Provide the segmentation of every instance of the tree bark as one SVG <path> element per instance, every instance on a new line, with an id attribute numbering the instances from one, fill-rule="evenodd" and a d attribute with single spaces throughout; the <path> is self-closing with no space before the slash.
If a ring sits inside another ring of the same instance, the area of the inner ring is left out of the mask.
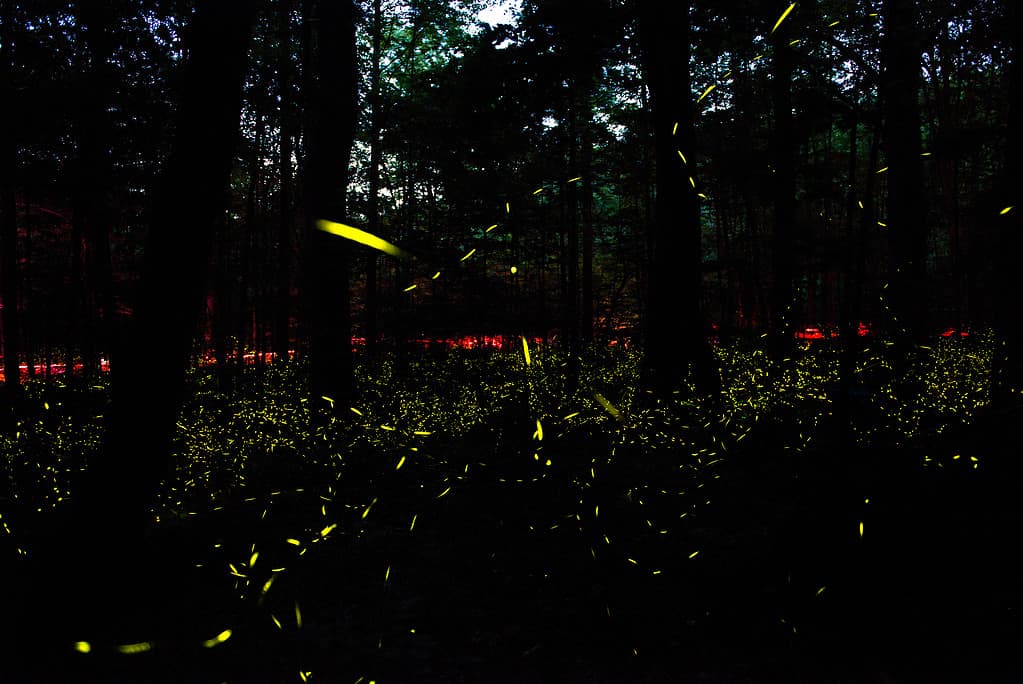
<path id="1" fill-rule="evenodd" d="M 0 100 L 8 104 L 1 107 L 3 122 L 0 132 L 0 213 L 0 245 L 2 252 L 0 266 L 3 309 L 2 313 L 5 391 L 7 401 L 12 402 L 19 393 L 20 385 L 19 355 L 18 284 L 16 195 L 17 153 L 14 137 L 15 125 L 13 119 L 14 107 L 9 104 L 16 101 L 13 79 L 13 56 L 11 42 L 13 32 L 14 10 L 12 2 L 4 2 L 2 6 L 3 14 L 0 18 L 0 28 L 3 32 L 0 59 Z"/>
<path id="2" fill-rule="evenodd" d="M 644 368 L 645 382 L 663 397 L 669 395 L 690 378 L 699 393 L 716 393 L 721 385 L 716 362 L 705 338 L 700 306 L 701 279 L 701 232 L 699 200 L 690 182 L 691 172 L 679 157 L 678 151 L 689 152 L 688 163 L 693 164 L 692 151 L 694 147 L 692 91 L 689 63 L 690 35 L 689 2 L 660 3 L 656 0 L 643 0 L 640 5 L 640 28 L 653 116 L 656 175 L 656 195 L 654 211 L 654 252 L 648 292 Z"/>
<path id="3" fill-rule="evenodd" d="M 1000 189 L 1000 201 L 997 210 L 999 248 L 997 270 L 998 285 L 995 305 L 995 329 L 1001 339 L 995 353 L 992 389 L 992 401 L 996 409 L 1018 406 L 1023 398 L 1023 323 L 1019 298 L 1018 258 L 1023 248 L 1023 204 L 1020 200 L 1023 186 L 1023 161 L 1020 157 L 1023 152 L 1023 47 L 1019 37 L 1023 27 L 1023 9 L 1017 1 L 1005 0 L 1004 5 L 1011 29 L 1013 56 L 1009 100 L 1008 143 L 1006 147 L 1006 165 Z M 1009 206 L 1015 207 L 1007 213 L 999 213 Z"/>
<path id="4" fill-rule="evenodd" d="M 306 173 L 307 231 L 305 250 L 309 327 L 309 349 L 311 361 L 311 392 L 315 401 L 325 396 L 333 399 L 338 410 L 347 406 L 354 385 L 351 347 L 350 296 L 348 278 L 350 250 L 347 242 L 315 228 L 316 219 L 344 221 L 346 214 L 345 198 L 349 175 L 348 165 L 354 138 L 356 120 L 357 64 L 355 50 L 355 6 L 351 0 L 325 1 L 318 4 L 313 40 L 312 71 L 316 80 L 307 96 L 307 166 Z"/>
<path id="5" fill-rule="evenodd" d="M 904 360 L 924 333 L 924 291 L 926 232 L 926 209 L 923 202 L 923 189 L 921 153 L 921 122 L 918 98 L 921 80 L 921 52 L 917 27 L 918 15 L 915 0 L 885 0 L 884 8 L 886 25 L 883 43 L 883 58 L 885 69 L 881 90 L 885 119 L 884 133 L 888 187 L 888 218 L 886 230 L 891 250 L 892 260 L 889 279 L 888 302 L 893 315 L 898 357 Z"/>
<path id="6" fill-rule="evenodd" d="M 371 80 L 370 89 L 371 105 L 370 144 L 369 191 L 367 213 L 369 233 L 379 235 L 380 221 L 379 198 L 382 151 L 380 145 L 380 133 L 382 124 L 380 72 L 381 68 L 381 33 L 382 29 L 381 0 L 374 0 L 373 5 Z M 376 353 L 379 333 L 378 326 L 379 317 L 378 278 L 378 255 L 372 250 L 367 256 L 367 268 L 365 298 L 365 334 L 367 355 L 372 356 Z"/>
<path id="7" fill-rule="evenodd" d="M 148 519 L 146 510 L 159 483 L 169 470 L 169 448 L 177 411 L 185 388 L 185 375 L 207 283 L 205 276 L 216 221 L 225 206 L 228 179 L 237 134 L 242 80 L 254 5 L 242 0 L 200 4 L 193 19 L 174 144 L 165 167 L 151 219 L 139 296 L 127 335 L 112 368 L 112 397 L 105 428 L 103 456 L 89 466 L 79 499 L 82 524 L 92 539 L 139 539 Z"/>
<path id="8" fill-rule="evenodd" d="M 291 286 L 292 262 L 291 258 L 292 210 L 292 159 L 293 111 L 291 53 L 291 18 L 292 0 L 279 0 L 278 53 L 278 83 L 280 103 L 280 155 L 279 159 L 280 179 L 280 193 L 279 200 L 280 218 L 278 229 L 277 290 L 274 331 L 274 353 L 276 361 L 287 361 L 290 346 Z"/>
<path id="9" fill-rule="evenodd" d="M 795 182 L 795 142 L 793 138 L 792 107 L 791 93 L 794 55 L 789 43 L 790 32 L 786 30 L 787 24 L 783 24 L 773 35 L 773 52 L 771 87 L 774 115 L 774 130 L 772 138 L 772 182 L 774 201 L 774 222 L 772 240 L 771 317 L 768 340 L 769 353 L 776 362 L 789 355 L 792 343 L 793 304 L 794 224 L 796 219 Z"/>
<path id="10" fill-rule="evenodd" d="M 110 3 L 104 0 L 84 0 L 76 6 L 87 52 L 86 78 L 79 102 L 76 217 L 84 247 L 81 290 L 82 304 L 81 316 L 83 324 L 80 339 L 84 373 L 88 378 L 99 371 L 99 354 L 110 352 L 113 300 L 110 243 L 110 232 L 112 220 L 110 150 L 113 134 L 112 124 L 107 109 L 113 97 L 115 78 L 110 63 L 114 48 L 112 33 L 113 17 Z"/>

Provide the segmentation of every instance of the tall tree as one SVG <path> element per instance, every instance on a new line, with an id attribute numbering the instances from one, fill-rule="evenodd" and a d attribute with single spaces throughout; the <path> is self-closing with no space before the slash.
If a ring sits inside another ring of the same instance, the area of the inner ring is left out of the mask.
<path id="1" fill-rule="evenodd" d="M 3 303 L 3 338 L 5 393 L 9 401 L 14 399 L 20 385 L 19 357 L 18 282 L 16 195 L 17 153 L 14 135 L 15 127 L 13 116 L 15 108 L 9 104 L 15 102 L 13 37 L 14 33 L 14 3 L 4 0 L 0 6 L 0 79 L 0 95 L 5 105 L 0 107 L 0 195 L 0 246 L 2 250 L 0 290 Z"/>
<path id="2" fill-rule="evenodd" d="M 771 303 L 771 317 L 769 333 L 769 350 L 776 361 L 786 356 L 790 345 L 793 301 L 794 237 L 796 214 L 795 160 L 796 144 L 793 138 L 792 96 L 791 92 L 794 63 L 794 52 L 790 44 L 789 20 L 781 24 L 772 35 L 773 58 L 770 90 L 772 98 L 774 123 L 771 145 L 774 215 L 771 251 L 772 270 Z"/>
<path id="3" fill-rule="evenodd" d="M 923 281 L 925 274 L 927 219 L 923 199 L 923 178 L 921 156 L 921 120 L 918 100 L 921 80 L 921 40 L 918 25 L 919 14 L 915 0 L 884 0 L 885 29 L 882 52 L 884 69 L 881 85 L 881 94 L 885 120 L 884 133 L 888 189 L 888 236 L 892 258 L 890 273 L 889 306 L 895 317 L 895 331 L 898 342 L 900 359 L 904 357 L 923 333 L 925 307 Z"/>
<path id="4" fill-rule="evenodd" d="M 86 66 L 77 105 L 78 151 L 76 163 L 77 174 L 73 221 L 76 259 L 75 270 L 82 281 L 75 283 L 79 290 L 79 345 L 86 375 L 99 371 L 99 352 L 109 353 L 109 327 L 113 312 L 113 298 L 110 247 L 112 180 L 110 155 L 113 130 L 109 112 L 113 99 L 115 76 L 110 63 L 114 49 L 114 5 L 104 0 L 84 0 L 76 5 L 78 19 L 84 38 Z"/>
<path id="5" fill-rule="evenodd" d="M 312 10 L 316 12 L 310 70 L 313 80 L 307 87 L 306 178 L 305 182 L 308 226 L 305 244 L 306 291 L 312 395 L 316 398 L 331 397 L 338 407 L 344 407 L 353 390 L 353 364 L 351 350 L 350 298 L 348 278 L 350 252 L 347 242 L 317 229 L 315 223 L 319 219 L 344 221 L 346 216 L 346 192 L 349 175 L 349 163 L 356 125 L 357 67 L 355 48 L 355 6 L 352 0 L 326 0 L 314 7 L 312 0 L 306 0 L 306 22 L 313 20 Z"/>
<path id="6" fill-rule="evenodd" d="M 380 168 L 382 161 L 382 151 L 380 133 L 382 124 L 381 69 L 382 15 L 381 0 L 373 0 L 373 8 L 371 34 L 372 47 L 369 94 L 371 110 L 369 136 L 370 153 L 367 207 L 367 218 L 369 231 L 375 235 L 379 235 L 380 223 Z M 365 301 L 365 330 L 366 348 L 368 355 L 375 353 L 378 340 L 379 301 L 378 294 L 378 257 L 375 251 L 370 251 L 367 255 Z"/>
<path id="7" fill-rule="evenodd" d="M 244 0 L 199 4 L 191 26 L 175 139 L 154 204 L 146 246 L 145 263 L 135 312 L 113 368 L 112 391 L 102 457 L 89 466 L 79 502 L 83 514 L 79 522 L 92 538 L 138 540 L 147 520 L 146 508 L 161 478 L 168 472 L 170 439 L 185 384 L 185 375 L 205 291 L 207 267 L 215 223 L 225 207 L 227 183 L 238 126 L 242 79 L 254 5 Z"/>
<path id="8" fill-rule="evenodd" d="M 701 271 L 701 232 L 699 200 L 690 182 L 691 173 L 686 165 L 695 162 L 692 154 L 682 163 L 679 153 L 693 150 L 693 104 L 690 69 L 690 10 L 688 2 L 663 3 L 656 0 L 640 0 L 640 30 L 653 116 L 656 175 L 656 202 L 654 212 L 653 260 L 649 282 L 645 344 L 644 370 L 648 383 L 663 396 L 677 389 L 690 377 L 699 392 L 712 393 L 718 389 L 720 382 L 715 360 L 706 340 L 700 311 Z"/>
<path id="9" fill-rule="evenodd" d="M 279 169 L 280 173 L 279 196 L 279 211 L 277 275 L 278 279 L 275 315 L 274 350 L 277 361 L 287 360 L 290 343 L 291 296 L 292 174 L 292 163 L 294 127 L 294 101 L 292 85 L 292 42 L 291 20 L 292 0 L 279 0 L 278 31 L 278 90 L 280 105 L 280 118 Z"/>
<path id="10" fill-rule="evenodd" d="M 1023 159 L 1023 42 L 1020 38 L 1023 27 L 1023 9 L 1017 1 L 1005 0 L 1003 7 L 1007 16 L 1012 44 L 1012 57 L 1007 134 L 1006 163 L 999 189 L 999 217 L 997 279 L 998 286 L 995 301 L 995 316 L 996 330 L 1002 338 L 1000 348 L 996 348 L 992 400 L 997 407 L 1018 406 L 1023 398 L 1023 317 L 1020 312 L 1018 262 L 1023 246 Z M 1004 214 L 1005 207 L 1014 207 Z"/>

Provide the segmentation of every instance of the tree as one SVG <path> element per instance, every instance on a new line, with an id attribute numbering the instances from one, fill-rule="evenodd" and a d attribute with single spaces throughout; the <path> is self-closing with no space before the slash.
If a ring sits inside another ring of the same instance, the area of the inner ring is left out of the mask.
<path id="1" fill-rule="evenodd" d="M 274 350 L 277 361 L 287 360 L 290 343 L 291 293 L 292 177 L 292 143 L 294 132 L 294 100 L 292 86 L 292 61 L 291 20 L 292 0 L 279 0 L 278 31 L 278 90 L 280 102 L 279 208 L 280 212 L 277 249 L 278 279 L 275 315 Z"/>
<path id="2" fill-rule="evenodd" d="M 881 85 L 881 94 L 885 116 L 884 133 L 888 188 L 888 236 L 892 258 L 890 272 L 889 305 L 894 317 L 900 358 L 905 358 L 912 346 L 924 333 L 925 292 L 922 287 L 925 275 L 926 257 L 927 218 L 923 200 L 923 176 L 921 158 L 921 120 L 918 100 L 920 87 L 921 55 L 918 13 L 915 0 L 886 0 L 884 5 L 885 31 L 883 41 L 883 61 L 885 67 Z"/>
<path id="3" fill-rule="evenodd" d="M 794 56 L 792 48 L 789 44 L 791 23 L 785 21 L 772 35 L 773 53 L 771 86 L 774 120 L 774 128 L 771 145 L 774 215 L 772 242 L 771 326 L 769 330 L 769 350 L 776 361 L 785 357 L 790 346 L 791 334 L 791 309 L 793 304 L 794 226 L 796 219 L 795 155 L 796 145 L 793 135 L 792 108 L 792 80 Z"/>
<path id="4" fill-rule="evenodd" d="M 1011 78 L 1009 88 L 1008 141 L 1005 152 L 1006 166 L 1000 182 L 999 193 L 997 280 L 998 286 L 995 302 L 995 318 L 996 330 L 1002 338 L 1000 348 L 996 348 L 992 389 L 992 401 L 998 409 L 1019 405 L 1023 391 L 1023 317 L 1020 310 L 1017 267 L 1023 244 L 1023 204 L 1020 200 L 1020 189 L 1023 185 L 1023 60 L 1023 47 L 1019 35 L 1023 28 L 1023 9 L 1018 2 L 1006 0 L 1003 4 L 1009 26 L 1012 45 Z M 1002 213 L 1007 206 L 1012 210 Z"/>
<path id="5" fill-rule="evenodd" d="M 13 112 L 15 108 L 9 104 L 0 108 L 3 112 L 0 134 L 0 247 L 2 251 L 0 291 L 3 303 L 3 339 L 5 390 L 7 401 L 13 401 L 18 392 L 20 381 L 18 333 L 20 329 L 18 318 L 18 281 L 16 201 L 17 155 L 14 134 Z M 0 95 L 5 103 L 15 102 L 12 40 L 14 27 L 14 3 L 5 1 L 0 6 L 0 42 Z"/>
<path id="6" fill-rule="evenodd" d="M 99 370 L 99 351 L 109 352 L 109 329 L 113 313 L 113 300 L 109 236 L 112 216 L 110 200 L 113 193 L 110 155 L 113 130 L 109 113 L 115 85 L 115 75 L 110 64 L 114 48 L 113 38 L 114 6 L 104 0 L 82 0 L 76 8 L 86 50 L 85 73 L 77 105 L 77 134 L 78 142 L 73 223 L 74 232 L 73 241 L 75 283 L 80 293 L 77 321 L 80 333 L 78 342 L 83 358 L 84 372 L 88 377 Z"/>
<path id="7" fill-rule="evenodd" d="M 244 0 L 200 4 L 190 27 L 189 48 L 177 117 L 176 138 L 156 197 L 146 247 L 144 268 L 136 310 L 113 367 L 112 394 L 106 424 L 102 458 L 89 465 L 78 501 L 80 527 L 92 541 L 139 540 L 147 522 L 146 507 L 169 466 L 169 444 L 184 386 L 198 315 L 205 293 L 205 276 L 216 221 L 225 207 L 227 182 L 237 130 L 242 78 L 254 5 Z"/>
<path id="8" fill-rule="evenodd" d="M 353 389 L 353 369 L 351 349 L 350 298 L 348 279 L 350 251 L 346 242 L 317 229 L 314 223 L 319 219 L 344 221 L 346 216 L 346 192 L 349 174 L 348 166 L 355 133 L 357 80 L 355 45 L 355 6 L 351 0 L 325 1 L 317 5 L 313 33 L 312 64 L 307 65 L 311 79 L 307 82 L 306 161 L 305 182 L 307 221 L 304 257 L 312 396 L 317 400 L 324 396 L 332 398 L 339 408 L 346 406 Z M 307 23 L 313 20 L 313 1 L 307 0 L 305 8 Z"/>
<path id="9" fill-rule="evenodd" d="M 720 382 L 715 361 L 705 337 L 699 306 L 701 283 L 701 236 L 699 198 L 690 182 L 689 164 L 695 161 L 692 156 L 682 163 L 679 153 L 694 148 L 692 93 L 690 71 L 690 29 L 689 2 L 661 3 L 656 0 L 640 0 L 640 30 L 652 108 L 656 171 L 656 198 L 654 222 L 653 255 L 648 295 L 644 368 L 647 381 L 659 394 L 666 395 L 679 388 L 688 376 L 700 393 L 716 393 Z"/>
<path id="10" fill-rule="evenodd" d="M 369 92 L 371 110 L 370 127 L 368 132 L 370 149 L 367 208 L 367 215 L 369 232 L 379 236 L 380 224 L 380 168 L 382 161 L 382 154 L 380 134 L 382 123 L 381 54 L 382 30 L 382 15 L 381 0 L 373 0 L 373 8 L 371 33 L 372 49 Z M 366 255 L 365 328 L 366 350 L 369 355 L 375 353 L 378 340 L 379 299 L 377 283 L 378 269 L 378 256 L 374 250 Z"/>

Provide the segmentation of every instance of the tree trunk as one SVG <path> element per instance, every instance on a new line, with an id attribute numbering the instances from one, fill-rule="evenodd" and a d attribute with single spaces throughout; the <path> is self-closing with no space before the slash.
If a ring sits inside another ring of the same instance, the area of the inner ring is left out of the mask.
<path id="1" fill-rule="evenodd" d="M 891 249 L 892 260 L 888 294 L 889 307 L 893 315 L 898 358 L 904 360 L 924 333 L 923 313 L 925 308 L 923 281 L 925 274 L 926 210 L 923 200 L 919 95 L 921 52 L 916 24 L 918 20 L 915 0 L 884 0 L 886 26 L 883 46 L 884 76 L 881 89 L 885 118 L 884 138 L 888 176 L 888 218 L 886 231 Z"/>
<path id="2" fill-rule="evenodd" d="M 1008 34 L 1013 37 L 1013 56 L 1009 100 L 1008 142 L 1006 152 L 1006 167 L 1002 180 L 998 212 L 1009 206 L 1015 206 L 1009 212 L 995 216 L 999 223 L 998 286 L 995 305 L 995 326 L 1002 342 L 996 349 L 992 387 L 992 401 L 996 409 L 1019 406 L 1023 396 L 1023 322 L 1020 310 L 1019 293 L 1018 258 L 1023 248 L 1023 205 L 1020 201 L 1020 190 L 1023 186 L 1023 161 L 1020 157 L 1023 152 L 1023 47 L 1019 37 L 1023 29 L 1023 9 L 1018 2 L 1006 0 L 1004 4 L 1010 26 L 1016 28 Z"/>
<path id="3" fill-rule="evenodd" d="M 138 300 L 125 340 L 114 361 L 111 403 L 106 424 L 103 456 L 89 467 L 79 501 L 84 515 L 79 516 L 83 528 L 98 545 L 104 538 L 112 544 L 139 539 L 148 520 L 147 507 L 159 483 L 169 470 L 169 447 L 177 410 L 185 388 L 184 380 L 207 281 L 205 275 L 216 221 L 226 204 L 226 191 L 238 126 L 241 84 L 254 5 L 242 0 L 226 1 L 199 5 L 190 30 L 190 57 L 186 64 L 174 144 L 164 170 L 151 221 Z"/>
<path id="4" fill-rule="evenodd" d="M 0 56 L 0 100 L 8 104 L 0 107 L 4 121 L 0 129 L 0 221 L 0 246 L 3 250 L 0 265 L 3 310 L 2 314 L 5 388 L 6 400 L 13 402 L 20 390 L 19 351 L 17 232 L 16 204 L 17 152 L 14 139 L 13 102 L 17 101 L 13 80 L 13 58 L 11 40 L 13 29 L 13 4 L 4 1 L 0 28 L 3 32 Z"/>
<path id="5" fill-rule="evenodd" d="M 381 85 L 380 80 L 381 58 L 381 33 L 382 29 L 381 0 L 374 0 L 373 7 L 371 80 L 370 87 L 371 108 L 370 141 L 369 191 L 367 212 L 369 233 L 379 235 L 380 222 L 379 195 L 382 152 L 380 145 L 381 117 Z M 378 335 L 379 305 L 377 281 L 378 277 L 378 256 L 375 251 L 370 251 L 367 256 L 367 267 L 365 297 L 365 328 L 366 350 L 368 356 L 374 356 L 377 350 Z"/>
<path id="6" fill-rule="evenodd" d="M 311 390 L 314 401 L 326 396 L 334 400 L 337 410 L 345 409 L 353 389 L 353 367 L 351 348 L 350 299 L 348 276 L 350 253 L 348 242 L 315 228 L 316 219 L 344 221 L 349 159 L 354 139 L 356 112 L 357 65 L 355 51 L 355 7 L 352 0 L 319 2 L 314 30 L 313 73 L 316 80 L 307 96 L 307 164 L 305 184 L 308 222 L 305 249 L 309 327 L 309 348 L 311 360 Z M 306 22 L 314 18 L 307 13 Z"/>
<path id="7" fill-rule="evenodd" d="M 113 311 L 112 279 L 110 254 L 111 194 L 110 146 L 113 135 L 112 124 L 107 110 L 113 95 L 115 77 L 109 62 L 114 49 L 111 33 L 113 21 L 110 4 L 104 0 L 86 0 L 78 4 L 78 19 L 83 30 L 87 52 L 86 80 L 79 99 L 77 182 L 76 221 L 80 221 L 81 235 L 85 245 L 81 287 L 83 328 L 81 342 L 84 373 L 88 378 L 99 371 L 99 357 L 101 353 L 110 353 L 110 328 Z"/>
<path id="8" fill-rule="evenodd" d="M 645 382 L 661 395 L 667 396 L 690 378 L 699 393 L 716 393 L 721 384 L 715 360 L 704 335 L 704 326 L 700 312 L 701 270 L 701 233 L 699 200 L 689 180 L 691 174 L 678 155 L 694 148 L 692 92 L 689 63 L 690 35 L 689 2 L 660 3 L 656 0 L 643 0 L 640 5 L 640 29 L 653 114 L 656 179 L 654 254 L 648 294 L 644 367 Z"/>
<path id="9" fill-rule="evenodd" d="M 777 362 L 788 356 L 792 345 L 793 302 L 794 226 L 796 217 L 795 186 L 795 144 L 793 133 L 791 92 L 794 55 L 789 43 L 788 24 L 783 24 L 773 36 L 773 56 L 771 85 L 774 119 L 774 129 L 772 140 L 774 219 L 772 246 L 771 316 L 768 340 L 769 354 Z"/>
<path id="10" fill-rule="evenodd" d="M 566 391 L 570 394 L 574 392 L 578 385 L 579 375 L 579 216 L 578 205 L 578 181 L 566 183 L 566 245 L 563 257 L 566 262 L 566 275 L 563 306 L 562 341 L 567 358 L 566 377 Z M 568 147 L 568 178 L 573 179 L 578 176 L 577 100 L 576 96 L 577 82 L 570 86 L 567 101 Z"/>
<path id="11" fill-rule="evenodd" d="M 292 0 L 280 0 L 278 36 L 279 48 L 278 62 L 279 66 L 278 81 L 280 104 L 280 157 L 279 161 L 280 175 L 280 220 L 278 228 L 277 291 L 274 329 L 274 352 L 276 361 L 287 361 L 290 345 L 291 287 L 292 260 L 291 255 L 292 211 L 291 199 L 292 191 L 292 159 L 293 111 L 291 53 L 291 17 Z"/>
<path id="12" fill-rule="evenodd" d="M 594 333 L 593 248 L 594 239 L 593 222 L 593 175 L 592 152 L 592 108 L 588 94 L 589 90 L 587 85 L 586 94 L 582 99 L 584 105 L 581 136 L 581 151 L 582 197 L 581 208 L 582 230 L 582 280 L 580 333 L 582 341 L 587 344 L 592 341 Z"/>

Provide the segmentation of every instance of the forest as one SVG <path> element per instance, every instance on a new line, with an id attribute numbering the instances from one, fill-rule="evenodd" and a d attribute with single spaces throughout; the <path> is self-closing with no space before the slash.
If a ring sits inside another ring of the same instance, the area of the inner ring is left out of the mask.
<path id="1" fill-rule="evenodd" d="M 1014 255 L 1023 253 L 1023 5 L 1008 0 L 97 0 L 0 0 L 0 607 L 0 680 L 15 682 L 540 682 L 1023 682 L 1023 579 L 1013 553 L 1022 519 L 1017 421 L 1023 419 L 1023 313 Z"/>

